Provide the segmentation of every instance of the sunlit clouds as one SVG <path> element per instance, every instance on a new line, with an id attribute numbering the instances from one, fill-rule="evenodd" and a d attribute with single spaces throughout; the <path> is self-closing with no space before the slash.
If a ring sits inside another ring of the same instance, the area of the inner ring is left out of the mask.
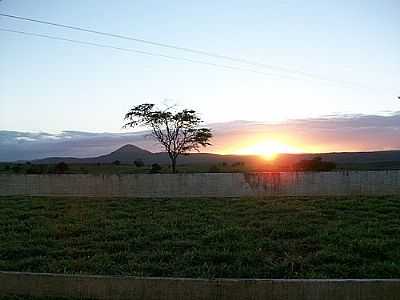
<path id="1" fill-rule="evenodd" d="M 293 120 L 277 123 L 267 123 L 239 121 L 235 122 L 215 124 L 215 142 L 211 152 L 242 154 L 258 154 L 268 157 L 274 157 L 274 153 L 309 153 L 332 152 L 363 151 L 390 150 L 400 148 L 400 114 L 396 113 L 384 116 L 366 115 L 341 115 L 318 118 Z"/>
<path id="2" fill-rule="evenodd" d="M 309 153 L 332 152 L 361 151 L 391 150 L 400 148 L 400 113 L 383 116 L 367 115 L 344 116 L 340 115 L 314 119 L 302 119 L 276 123 L 264 123 L 248 121 L 240 121 L 206 124 L 213 129 L 214 137 L 211 142 L 212 146 L 200 150 L 207 152 L 226 154 L 256 154 L 270 160 L 274 158 L 279 153 Z M 130 143 L 154 152 L 161 151 L 160 147 L 148 137 L 148 132 L 98 133 L 71 131 L 64 131 L 59 133 L 0 131 L 0 160 L 32 159 L 53 156 L 66 156 L 87 157 L 106 154 L 126 144 Z"/>

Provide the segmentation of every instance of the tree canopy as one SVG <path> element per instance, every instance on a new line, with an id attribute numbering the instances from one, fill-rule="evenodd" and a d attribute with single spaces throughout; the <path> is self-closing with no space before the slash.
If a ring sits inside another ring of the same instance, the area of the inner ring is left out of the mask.
<path id="1" fill-rule="evenodd" d="M 129 110 L 124 119 L 126 122 L 124 128 L 143 126 L 151 129 L 151 134 L 164 148 L 168 154 L 171 161 L 172 172 L 176 173 L 176 161 L 179 155 L 183 154 L 187 154 L 194 151 L 199 151 L 200 147 L 205 147 L 211 145 L 210 141 L 212 134 L 210 129 L 200 127 L 202 121 L 195 110 L 184 109 L 180 111 L 174 111 L 172 107 L 164 110 L 156 109 L 155 105 L 150 103 L 144 103 L 136 106 Z"/>

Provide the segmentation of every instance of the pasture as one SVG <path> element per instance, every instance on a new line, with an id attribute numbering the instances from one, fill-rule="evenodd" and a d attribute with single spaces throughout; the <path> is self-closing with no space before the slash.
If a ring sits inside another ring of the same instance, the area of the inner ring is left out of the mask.
<path id="1" fill-rule="evenodd" d="M 262 199 L 139 199 L 55 198 L 17 196 L 13 197 L 0 197 L 0 270 L 36 272 L 174 277 L 219 278 L 400 278 L 400 202 L 398 197 L 333 197 L 301 198 L 285 197 Z"/>

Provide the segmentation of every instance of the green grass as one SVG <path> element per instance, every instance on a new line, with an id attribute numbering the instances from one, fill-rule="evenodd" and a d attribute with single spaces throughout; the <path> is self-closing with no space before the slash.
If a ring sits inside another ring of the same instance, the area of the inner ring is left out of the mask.
<path id="1" fill-rule="evenodd" d="M 212 278 L 218 277 L 235 278 L 400 278 L 400 199 L 396 197 L 312 198 L 240 199 L 195 199 L 161 200 L 18 197 L 0 197 L 0 270 L 17 271 L 147 276 L 191 277 Z"/>

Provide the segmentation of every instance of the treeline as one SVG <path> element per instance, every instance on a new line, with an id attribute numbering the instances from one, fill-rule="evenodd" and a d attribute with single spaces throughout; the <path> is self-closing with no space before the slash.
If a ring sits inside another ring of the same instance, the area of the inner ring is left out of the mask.
<path id="1" fill-rule="evenodd" d="M 321 157 L 315 157 L 315 158 L 308 160 L 303 160 L 299 162 L 294 164 L 294 170 L 297 171 L 315 171 L 313 172 L 330 171 L 336 169 L 336 164 L 333 162 L 327 161 L 323 161 Z"/>
<path id="2" fill-rule="evenodd" d="M 25 164 L 19 164 L 5 165 L 3 169 L 4 171 L 19 174 L 63 174 L 69 171 L 69 165 L 64 162 L 61 162 L 55 165 L 34 165 L 28 162 L 24 165 Z"/>
<path id="3" fill-rule="evenodd" d="M 23 163 L 0 164 L 0 173 L 23 174 L 95 174 L 102 173 L 117 174 L 126 172 L 127 173 L 154 173 L 167 172 L 168 167 L 156 163 L 146 166 L 142 160 L 135 160 L 133 164 L 123 164 L 117 160 L 111 163 L 100 163 L 84 165 L 76 164 L 69 164 L 62 162 L 55 164 L 33 164 L 29 162 Z"/>
<path id="4" fill-rule="evenodd" d="M 33 164 L 29 162 L 24 164 L 20 163 L 15 164 L 0 164 L 0 172 L 4 173 L 21 174 L 111 174 L 156 173 L 171 173 L 171 167 L 168 165 L 161 165 L 157 163 L 146 165 L 142 160 L 138 159 L 131 164 L 124 164 L 117 160 L 111 163 L 102 163 L 81 165 L 79 164 L 69 164 L 62 162 L 53 165 L 39 164 Z M 328 161 L 324 161 L 319 157 L 308 160 L 304 160 L 288 166 L 284 165 L 279 165 L 278 162 L 272 162 L 265 164 L 260 163 L 257 167 L 249 165 L 242 161 L 232 162 L 234 163 L 222 162 L 217 164 L 179 165 L 179 173 L 238 173 L 242 172 L 287 171 L 311 171 L 315 172 L 336 170 L 336 164 Z"/>

